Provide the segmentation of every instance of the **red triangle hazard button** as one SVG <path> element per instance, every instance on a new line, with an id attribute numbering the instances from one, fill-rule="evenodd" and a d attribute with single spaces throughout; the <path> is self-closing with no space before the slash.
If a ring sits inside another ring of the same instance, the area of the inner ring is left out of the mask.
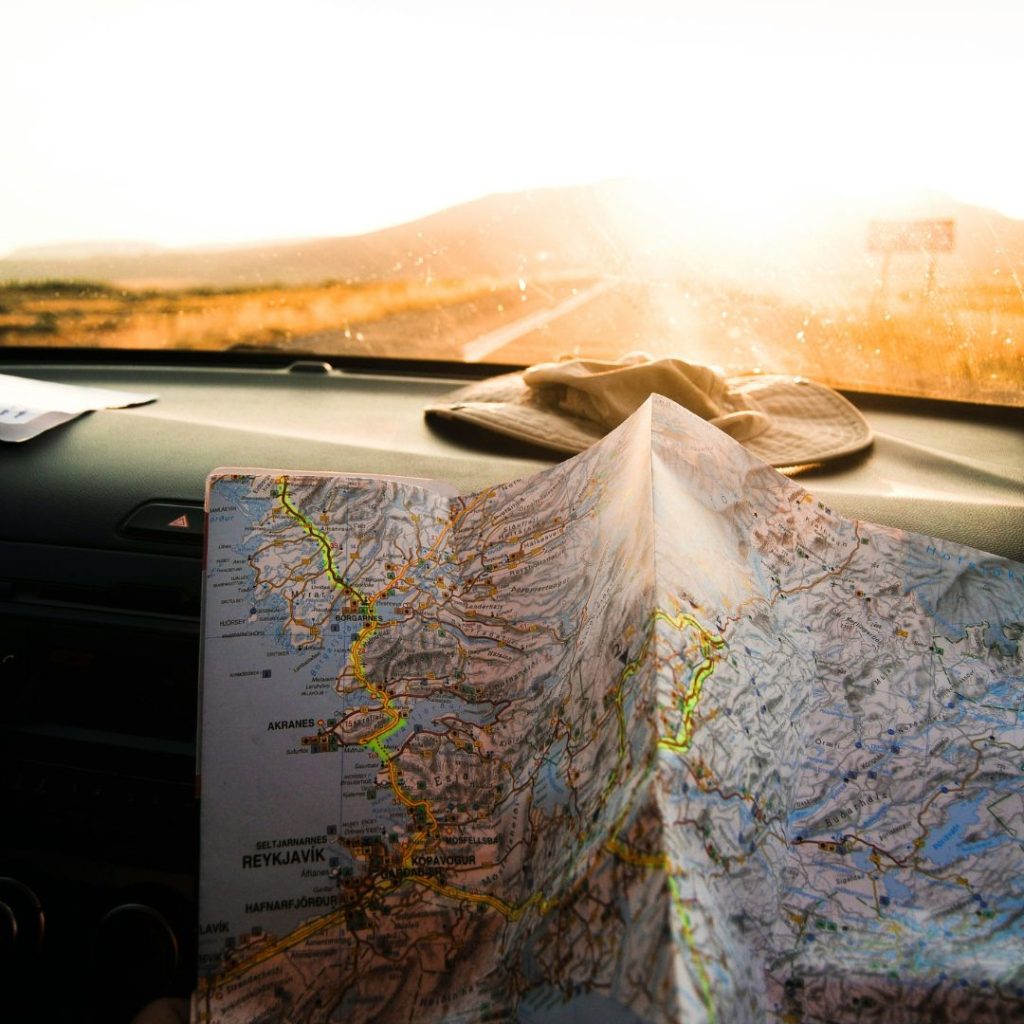
<path id="1" fill-rule="evenodd" d="M 197 505 L 183 503 L 154 501 L 145 503 L 132 512 L 121 527 L 122 531 L 130 535 L 176 543 L 202 544 L 204 519 L 203 510 Z"/>

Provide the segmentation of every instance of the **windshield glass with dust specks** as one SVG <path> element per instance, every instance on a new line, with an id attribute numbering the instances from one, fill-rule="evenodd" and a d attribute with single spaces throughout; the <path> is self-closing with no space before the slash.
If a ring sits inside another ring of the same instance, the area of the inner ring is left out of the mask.
<path id="1" fill-rule="evenodd" d="M 1024 403 L 1024 195 L 1019 176 L 1018 79 L 1024 8 L 994 0 L 964 4 L 695 2 L 528 0 L 500 7 L 461 0 L 261 3 L 36 0 L 0 10 L 0 88 L 5 99 L 4 188 L 0 193 L 0 346 L 207 350 L 526 364 L 572 355 L 613 359 L 636 350 L 714 364 L 727 372 L 794 372 L 850 389 L 1009 404 Z"/>

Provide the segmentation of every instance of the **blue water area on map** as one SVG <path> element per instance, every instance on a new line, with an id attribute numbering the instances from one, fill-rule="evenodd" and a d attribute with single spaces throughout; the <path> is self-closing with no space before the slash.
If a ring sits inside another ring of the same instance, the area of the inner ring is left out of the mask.
<path id="1" fill-rule="evenodd" d="M 312 646 L 304 650 L 295 646 L 294 638 L 289 638 L 282 629 L 274 637 L 278 646 L 293 654 L 292 662 L 304 663 L 301 671 L 310 677 L 317 676 L 334 678 L 341 672 L 346 660 L 346 653 Z"/>
<path id="2" fill-rule="evenodd" d="M 398 800 L 390 786 L 377 784 L 381 771 L 381 763 L 376 754 L 369 750 L 347 748 L 330 755 L 317 755 L 336 759 L 338 777 L 341 781 L 339 807 L 339 834 L 350 841 L 364 835 L 383 835 L 391 831 L 401 834 L 409 827 L 409 812 Z"/>
<path id="3" fill-rule="evenodd" d="M 789 817 L 789 823 L 791 827 L 798 826 L 807 819 L 817 816 L 828 803 L 828 799 L 824 796 L 822 799 L 806 807 L 794 810 Z"/>
<path id="4" fill-rule="evenodd" d="M 907 588 L 915 593 L 924 611 L 934 618 L 935 625 L 948 640 L 955 643 L 967 635 L 967 624 L 958 618 L 951 621 L 938 610 L 944 601 L 951 609 L 959 609 L 962 604 L 970 604 L 978 622 L 987 622 L 986 642 L 1000 648 L 1005 654 L 1012 654 L 1017 644 L 1005 633 L 1005 626 L 1014 625 L 1019 613 L 1019 598 L 1022 581 L 1019 567 L 1010 567 L 996 558 L 977 552 L 961 555 L 939 549 L 930 542 L 923 552 L 921 543 L 908 546 L 906 564 L 907 575 L 918 580 Z M 959 593 L 959 600 L 949 600 L 949 592 Z"/>
<path id="5" fill-rule="evenodd" d="M 915 897 L 913 890 L 892 876 L 892 872 L 886 872 L 882 879 L 886 894 L 891 900 L 900 903 L 909 903 L 913 901 Z"/>
<path id="6" fill-rule="evenodd" d="M 601 994 L 595 993 L 583 993 L 564 1002 L 564 995 L 561 989 L 545 988 L 528 996 L 519 1006 L 516 1019 L 519 1024 L 599 1024 L 644 1024 L 644 1019 L 628 1008 Z"/>
<path id="7" fill-rule="evenodd" d="M 985 705 L 992 707 L 1000 704 L 1020 701 L 1021 693 L 1024 688 L 1024 679 L 1009 677 L 1005 681 L 995 680 L 988 685 L 985 691 Z"/>
<path id="8" fill-rule="evenodd" d="M 985 643 L 991 648 L 999 648 L 1002 653 L 1009 657 L 1015 657 L 1020 643 L 1012 636 L 1007 634 L 1006 626 L 1016 623 L 1000 623 L 998 628 L 994 625 L 989 625 L 985 633 Z"/>
<path id="9" fill-rule="evenodd" d="M 240 510 L 245 511 L 246 502 L 241 499 L 249 496 L 252 485 L 251 479 L 247 476 L 237 480 L 225 479 L 218 479 L 215 484 L 211 504 L 233 504 Z M 226 513 L 221 516 L 227 518 L 232 518 L 234 513 Z"/>
<path id="10" fill-rule="evenodd" d="M 965 842 L 960 845 L 960 853 L 969 856 L 974 856 L 985 852 L 1012 840 L 1008 835 L 997 835 L 974 842 Z"/>
<path id="11" fill-rule="evenodd" d="M 886 806 L 882 805 L 877 811 L 868 818 L 861 822 L 858 827 L 863 830 L 872 828 L 882 819 L 888 815 L 889 810 Z"/>
<path id="12" fill-rule="evenodd" d="M 570 794 L 561 773 L 567 740 L 564 736 L 553 743 L 546 753 L 535 784 L 534 798 L 542 811 L 552 813 L 567 802 Z"/>
<path id="13" fill-rule="evenodd" d="M 870 852 L 864 848 L 856 850 L 849 858 L 853 866 L 858 870 L 865 873 L 870 873 L 874 871 L 875 867 L 870 858 Z"/>
<path id="14" fill-rule="evenodd" d="M 460 722 L 479 727 L 489 724 L 493 720 L 495 712 L 494 706 L 489 703 L 474 704 L 466 700 L 458 692 L 445 692 L 435 685 L 428 696 L 418 697 L 414 694 L 408 699 L 408 713 L 405 717 L 406 725 L 395 737 L 401 735 L 401 739 L 395 741 L 403 744 L 408 737 L 407 730 L 418 728 L 438 731 L 438 719 L 447 716 L 452 716 Z M 441 730 L 447 732 L 448 726 L 441 724 Z"/>
<path id="15" fill-rule="evenodd" d="M 327 697 L 296 699 L 309 680 L 308 669 L 294 673 L 288 664 L 274 664 L 271 675 L 222 680 L 204 694 L 204 735 L 217 737 L 217 743 L 204 743 L 204 864 L 219 866 L 220 878 L 208 871 L 202 904 L 207 920 L 230 920 L 234 934 L 256 923 L 277 934 L 283 934 L 311 912 L 306 909 L 288 909 L 254 915 L 242 913 L 246 904 L 308 896 L 323 879 L 302 876 L 303 863 L 279 866 L 260 860 L 247 870 L 242 863 L 242 856 L 272 854 L 276 840 L 327 834 L 327 827 L 337 825 L 339 769 L 337 754 L 309 755 L 301 744 L 301 737 L 315 731 L 314 726 L 294 725 L 273 728 L 277 723 L 314 720 L 329 706 Z M 207 638 L 207 657 L 223 658 L 224 672 L 234 666 L 225 653 L 232 641 Z M 321 844 L 300 844 L 292 849 L 306 850 Z"/>
<path id="16" fill-rule="evenodd" d="M 374 606 L 374 610 L 377 620 L 383 623 L 396 621 L 399 617 L 398 613 L 403 601 L 407 600 L 404 596 L 400 598 L 397 596 L 393 598 L 384 597 L 378 600 Z M 408 613 L 406 612 L 400 617 L 406 618 Z"/>
<path id="17" fill-rule="evenodd" d="M 493 636 L 467 633 L 458 623 L 450 622 L 444 628 L 455 638 L 470 650 L 480 649 L 489 651 L 494 645 L 495 641 Z"/>
<path id="18" fill-rule="evenodd" d="M 978 852 L 1002 841 L 1001 839 L 966 844 L 962 841 L 970 826 L 977 822 L 979 809 L 983 802 L 990 798 L 990 793 L 982 793 L 973 800 L 960 800 L 947 808 L 944 823 L 928 831 L 928 841 L 921 852 L 940 866 L 946 866 L 966 852 Z"/>

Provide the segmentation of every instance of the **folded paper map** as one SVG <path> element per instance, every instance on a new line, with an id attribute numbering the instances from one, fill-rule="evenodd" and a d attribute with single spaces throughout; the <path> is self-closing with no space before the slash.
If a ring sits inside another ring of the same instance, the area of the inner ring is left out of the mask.
<path id="1" fill-rule="evenodd" d="M 210 476 L 204 616 L 200 982 L 192 1014 L 200 1022 L 439 1021 L 1003 1021 L 1024 1015 L 1024 566 L 951 543 L 844 518 L 699 418 L 656 396 L 619 428 L 580 456 L 532 477 L 463 496 L 408 482 L 263 470 L 219 470 Z"/>

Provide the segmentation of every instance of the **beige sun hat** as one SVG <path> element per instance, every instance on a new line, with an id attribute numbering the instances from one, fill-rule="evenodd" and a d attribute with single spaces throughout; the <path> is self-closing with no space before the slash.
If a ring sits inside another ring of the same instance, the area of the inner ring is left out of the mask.
<path id="1" fill-rule="evenodd" d="M 638 353 L 614 362 L 579 360 L 538 364 L 520 373 L 508 374 L 476 382 L 426 409 L 427 414 L 466 422 L 561 452 L 574 453 L 584 450 L 620 424 L 652 394 L 666 396 L 723 430 L 755 455 L 773 466 L 794 466 L 833 459 L 859 451 L 871 444 L 872 430 L 855 406 L 829 387 L 798 377 L 779 375 L 722 376 L 714 368 L 673 358 L 654 359 Z"/>

